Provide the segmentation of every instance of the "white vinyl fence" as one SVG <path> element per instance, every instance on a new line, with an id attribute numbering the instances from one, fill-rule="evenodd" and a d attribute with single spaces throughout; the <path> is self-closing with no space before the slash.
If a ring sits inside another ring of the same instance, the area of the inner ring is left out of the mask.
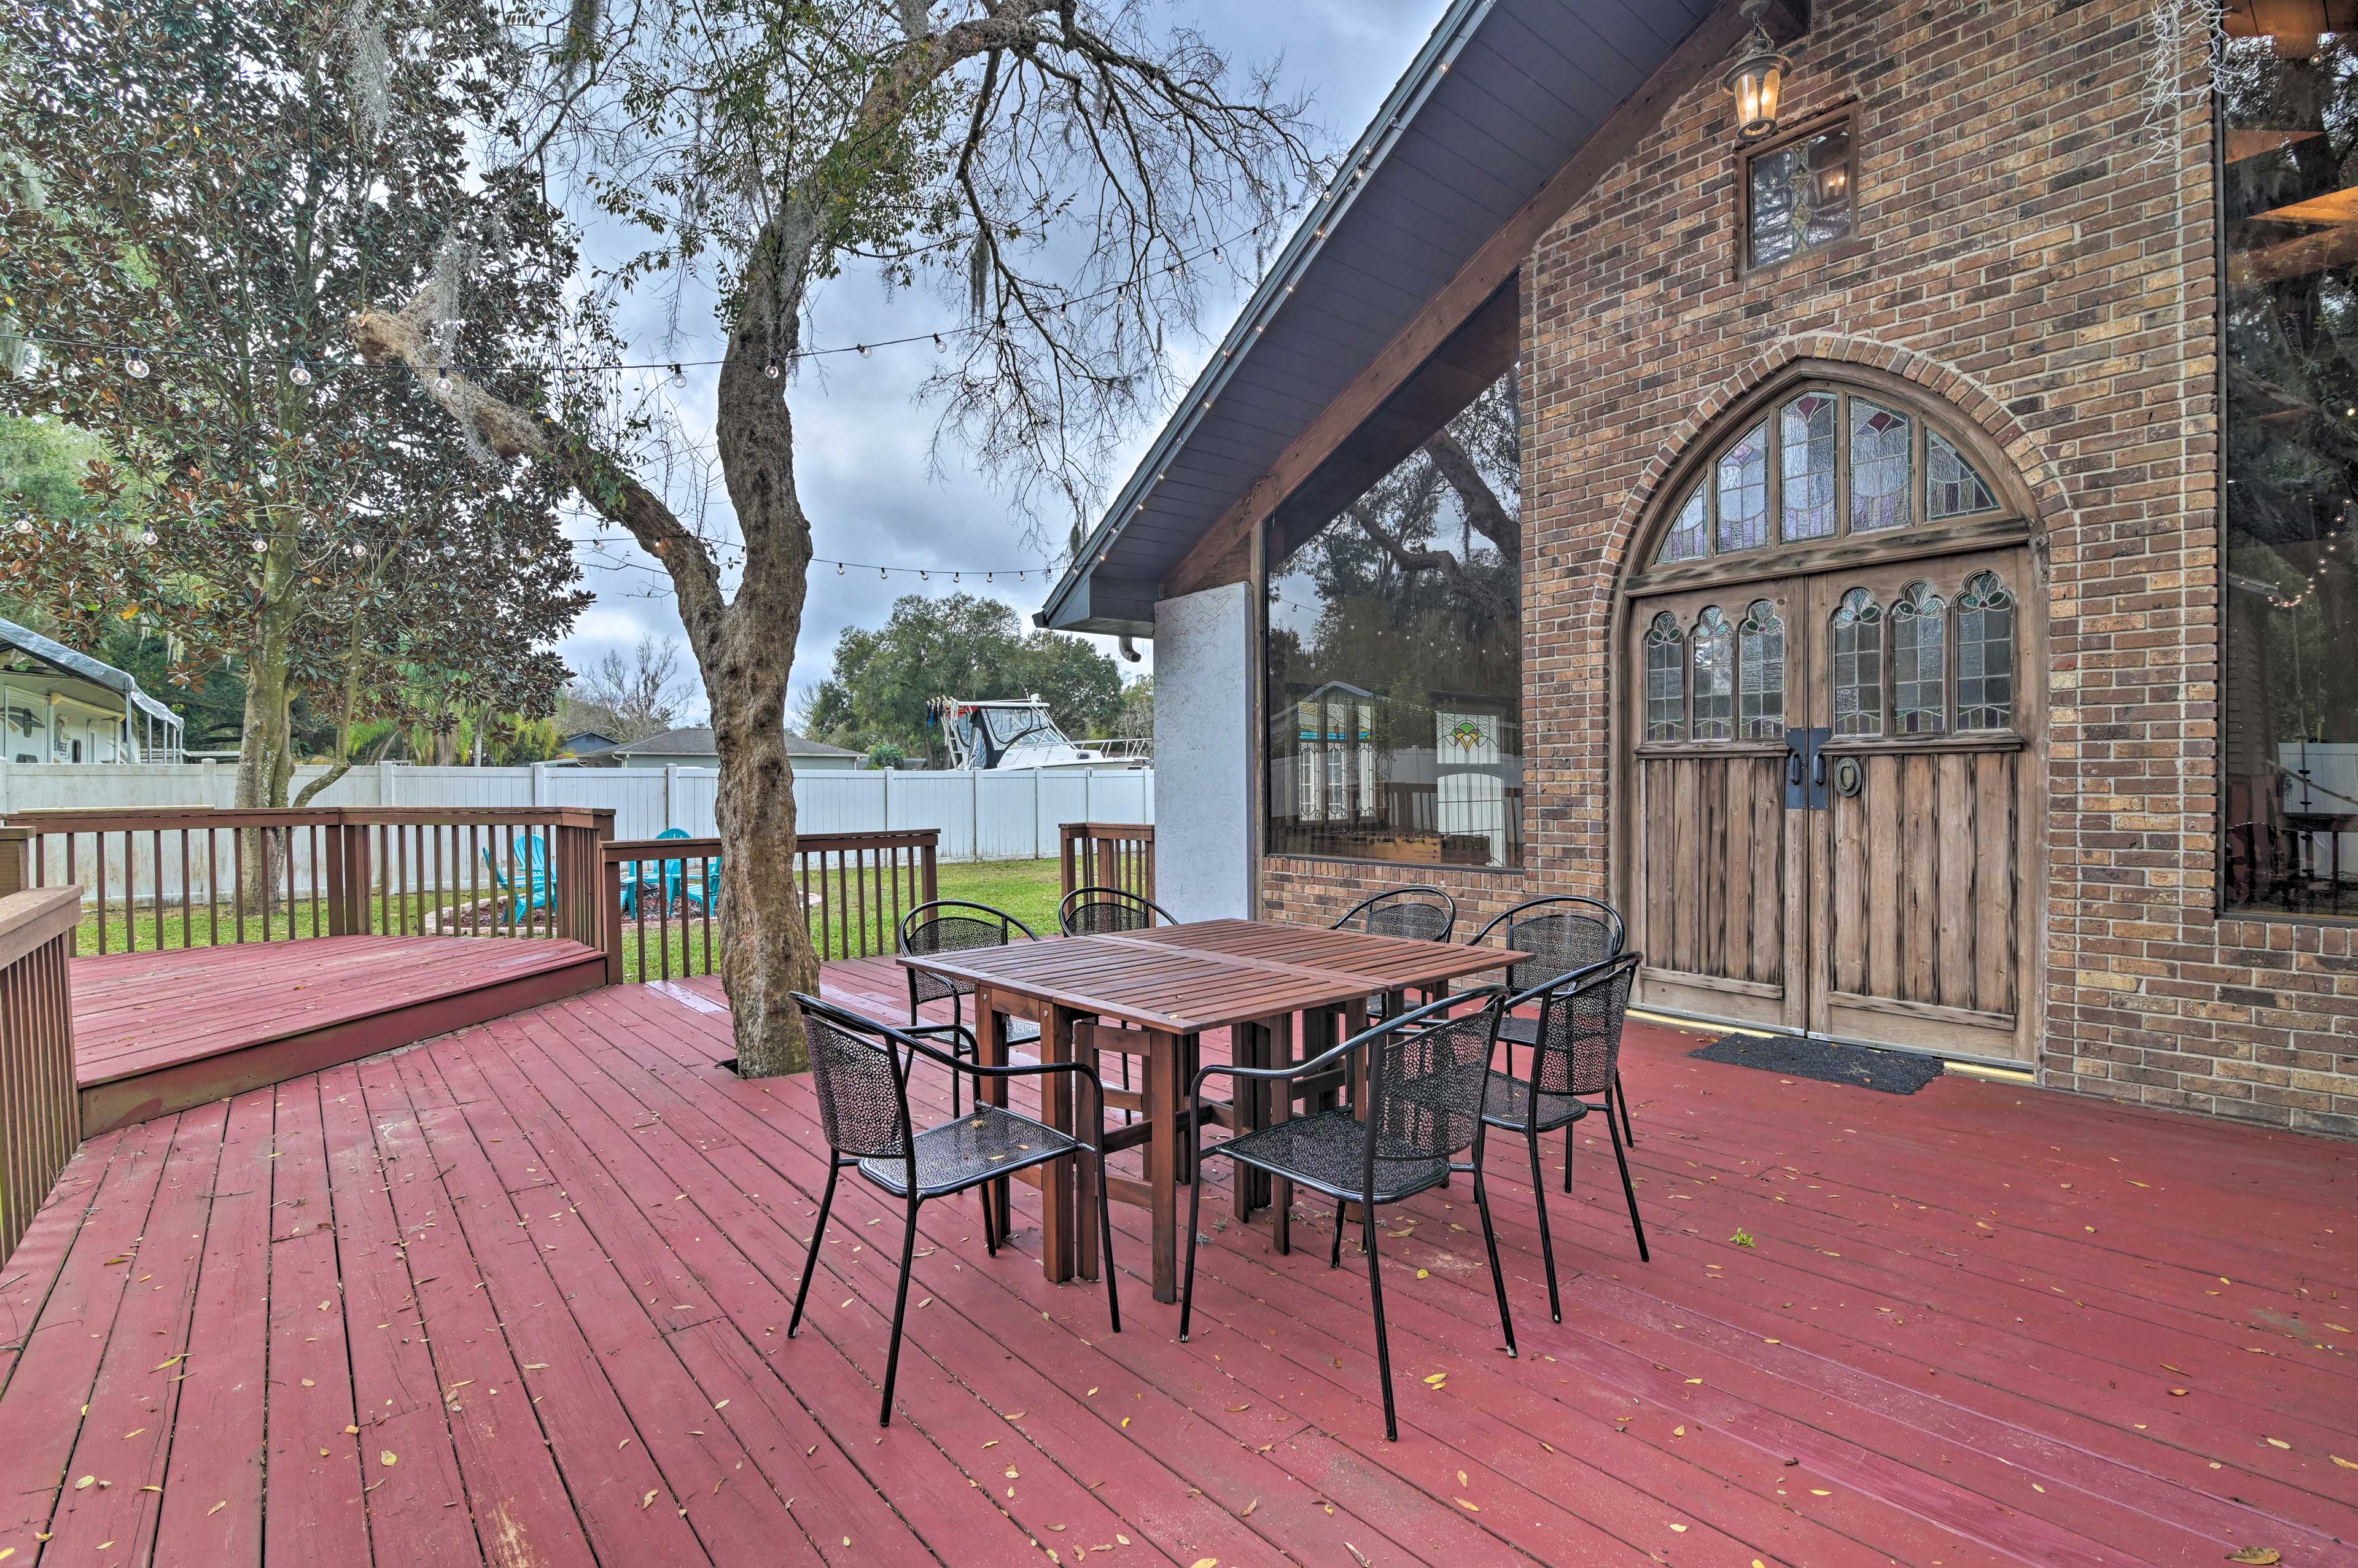
<path id="1" fill-rule="evenodd" d="M 1078 821 L 1154 822 L 1153 773 L 1147 769 L 992 772 L 813 772 L 795 778 L 799 830 L 806 835 L 936 828 L 941 860 L 1050 859 L 1058 853 L 1058 825 Z M 618 838 L 650 838 L 675 826 L 693 837 L 715 837 L 716 771 L 681 768 L 653 770 L 532 766 L 502 768 L 435 767 L 390 762 L 354 768 L 311 803 L 320 806 L 489 807 L 577 806 L 614 809 Z M 229 807 L 233 804 L 234 764 L 208 762 L 175 764 L 28 764 L 0 762 L 0 820 L 12 812 L 58 808 Z M 294 794 L 326 769 L 297 769 Z"/>

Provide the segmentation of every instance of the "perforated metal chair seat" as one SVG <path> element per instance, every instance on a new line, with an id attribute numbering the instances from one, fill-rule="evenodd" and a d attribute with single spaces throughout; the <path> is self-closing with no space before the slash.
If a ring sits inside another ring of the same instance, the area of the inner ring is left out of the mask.
<path id="1" fill-rule="evenodd" d="M 1336 1198 L 1359 1199 L 1366 1171 L 1366 1126 L 1347 1108 L 1284 1121 L 1201 1150 L 1205 1158 L 1222 1155 Z M 1393 1159 L 1379 1156 L 1375 1162 L 1374 1202 L 1389 1203 L 1441 1184 L 1449 1173 L 1450 1162 L 1442 1156 Z"/>
<path id="2" fill-rule="evenodd" d="M 1527 1079 L 1494 1070 L 1490 1072 L 1483 1119 L 1487 1125 L 1519 1132 L 1533 1126 L 1530 1119 L 1533 1091 Z M 1568 1094 L 1539 1091 L 1536 1130 L 1543 1132 L 1562 1128 L 1586 1116 L 1592 1108 L 1589 1104 Z"/>
<path id="3" fill-rule="evenodd" d="M 914 1140 L 919 1197 L 927 1197 L 957 1191 L 981 1182 L 1044 1162 L 1087 1147 L 1078 1141 L 1030 1118 L 986 1104 L 948 1122 L 920 1131 Z M 861 1158 L 858 1167 L 863 1175 L 895 1196 L 907 1196 L 907 1162 L 901 1155 L 893 1154 Z"/>

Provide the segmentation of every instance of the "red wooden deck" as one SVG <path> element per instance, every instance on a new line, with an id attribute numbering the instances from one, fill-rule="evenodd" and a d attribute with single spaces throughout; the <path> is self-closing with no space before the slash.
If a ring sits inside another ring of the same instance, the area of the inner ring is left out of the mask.
<path id="1" fill-rule="evenodd" d="M 1395 1210 L 1386 1243 L 1403 1441 L 1382 1442 L 1363 1271 L 1325 1268 L 1325 1215 L 1303 1211 L 1292 1257 L 1217 1220 L 1200 1263 L 1197 1336 L 1184 1346 L 1137 1274 L 1143 1215 L 1120 1212 L 1127 1331 L 1108 1334 L 1101 1290 L 1042 1281 L 1033 1193 L 1018 1187 L 1016 1250 L 987 1258 L 973 1203 L 928 1206 L 894 1427 L 874 1426 L 875 1389 L 892 1297 L 892 1209 L 857 1182 L 840 1198 L 802 1336 L 783 1336 L 824 1168 L 807 1081 L 741 1082 L 713 1065 L 731 1049 L 707 983 L 607 989 L 92 1139 L 0 1278 L 0 1551 L 24 1563 L 654 1564 L 1350 1563 L 2217 1564 L 2237 1547 L 2275 1547 L 2294 1568 L 2358 1563 L 2358 1335 L 2353 1147 L 1952 1077 L 1905 1099 L 1686 1060 L 1687 1037 L 1636 1025 L 1627 1062 L 1655 1262 L 1636 1262 L 1601 1133 L 1581 1148 L 1578 1199 L 1555 1202 L 1567 1321 L 1550 1325 L 1519 1150 L 1491 1155 L 1523 1359 L 1499 1353 L 1478 1234 L 1462 1187 Z M 831 966 L 841 996 L 901 994 L 889 965 Z"/>
<path id="2" fill-rule="evenodd" d="M 567 940 L 355 935 L 112 955 L 72 961 L 70 985 L 83 1129 L 85 1137 L 410 1044 L 603 984 L 605 956 L 592 947 Z"/>

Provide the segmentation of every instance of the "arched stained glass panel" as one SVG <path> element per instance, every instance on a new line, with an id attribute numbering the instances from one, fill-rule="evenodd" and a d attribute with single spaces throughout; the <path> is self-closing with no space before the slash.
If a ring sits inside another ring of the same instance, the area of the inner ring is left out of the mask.
<path id="1" fill-rule="evenodd" d="M 1767 425 L 1763 424 L 1747 432 L 1720 459 L 1715 470 L 1718 521 L 1714 549 L 1720 553 L 1755 548 L 1768 542 L 1768 497 Z"/>
<path id="2" fill-rule="evenodd" d="M 1928 520 L 1942 520 L 1996 509 L 1996 500 L 1987 484 L 1948 439 L 1935 430 L 1927 430 L 1926 514 Z"/>
<path id="3" fill-rule="evenodd" d="M 1909 483 L 1912 450 L 1912 422 L 1909 416 L 1884 407 L 1865 398 L 1852 397 L 1850 404 L 1851 520 L 1853 531 L 1867 531 L 1904 525 L 1909 522 Z"/>
<path id="4" fill-rule="evenodd" d="M 1660 564 L 1700 558 L 1707 553 L 1708 499 L 1704 487 L 1697 483 L 1675 516 L 1657 557 Z"/>
<path id="5" fill-rule="evenodd" d="M 1750 605 L 1738 629 L 1738 737 L 1745 740 L 1780 739 L 1784 730 L 1785 630 L 1772 602 L 1762 599 Z"/>
<path id="6" fill-rule="evenodd" d="M 1883 733 L 1883 646 L 1884 624 L 1881 608 L 1866 588 L 1854 588 L 1844 595 L 1832 619 L 1831 636 L 1834 730 L 1844 736 L 1876 736 Z"/>
<path id="7" fill-rule="evenodd" d="M 1656 614 L 1646 637 L 1645 671 L 1645 702 L 1646 739 L 1650 741 L 1682 740 L 1685 730 L 1685 640 L 1678 622 L 1668 611 Z"/>
<path id="8" fill-rule="evenodd" d="M 1996 730 L 2009 728 L 2013 721 L 2015 611 L 2009 592 L 1995 574 L 1982 571 L 1966 581 L 1956 602 L 1957 727 L 1961 730 Z"/>
<path id="9" fill-rule="evenodd" d="M 1788 542 L 1832 535 L 1836 526 L 1837 398 L 1833 393 L 1812 390 L 1784 406 L 1779 416 L 1781 499 L 1780 536 Z"/>
<path id="10" fill-rule="evenodd" d="M 1895 732 L 1901 735 L 1936 734 L 1946 730 L 1947 620 L 1945 601 L 1924 582 L 1911 583 L 1892 611 L 1893 692 Z"/>
<path id="11" fill-rule="evenodd" d="M 1734 730 L 1734 630 L 1718 607 L 1706 607 L 1698 619 L 1693 640 L 1693 739 L 1699 741 L 1731 740 Z"/>

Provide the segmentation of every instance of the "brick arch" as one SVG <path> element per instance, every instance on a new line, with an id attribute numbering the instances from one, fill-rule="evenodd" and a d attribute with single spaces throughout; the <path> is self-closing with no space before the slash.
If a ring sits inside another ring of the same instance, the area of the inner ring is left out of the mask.
<path id="1" fill-rule="evenodd" d="M 1829 373 L 1835 380 L 1846 365 L 1874 370 L 1911 384 L 1963 429 L 1970 430 L 2008 462 L 2030 497 L 2034 536 L 2043 536 L 2061 525 L 2071 509 L 2063 484 L 2038 442 L 1987 385 L 1946 362 L 1890 343 L 1852 336 L 1812 334 L 1780 340 L 1705 396 L 1689 416 L 1669 429 L 1617 513 L 1608 534 L 1608 548 L 1617 553 L 1617 577 L 1626 576 L 1636 557 L 1630 548 L 1656 507 L 1663 484 L 1702 437 L 1718 438 L 1717 423 L 1724 413 L 1769 383 Z"/>

